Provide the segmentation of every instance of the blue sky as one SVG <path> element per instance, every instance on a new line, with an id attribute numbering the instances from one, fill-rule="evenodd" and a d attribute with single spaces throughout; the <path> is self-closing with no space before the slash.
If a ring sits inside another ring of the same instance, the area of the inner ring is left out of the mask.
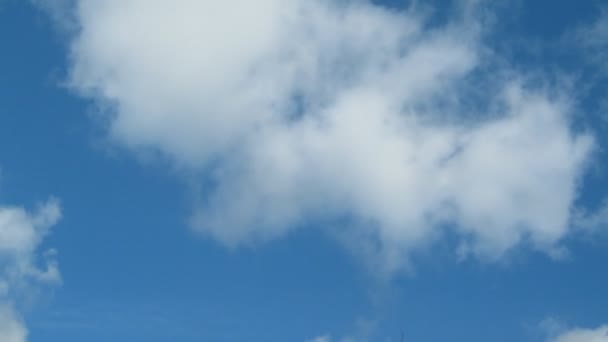
<path id="1" fill-rule="evenodd" d="M 0 339 L 27 341 L 401 341 L 502 341 L 605 342 L 608 321 L 606 211 L 606 125 L 608 65 L 608 9 L 599 1 L 434 1 L 423 5 L 392 1 L 328 3 L 294 1 L 294 8 L 273 0 L 213 5 L 214 1 L 34 1 L 0 0 L 0 254 Z"/>

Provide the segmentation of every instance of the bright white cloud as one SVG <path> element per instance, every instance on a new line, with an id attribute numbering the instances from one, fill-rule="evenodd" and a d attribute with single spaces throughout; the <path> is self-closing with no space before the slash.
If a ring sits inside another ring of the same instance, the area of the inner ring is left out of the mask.
<path id="1" fill-rule="evenodd" d="M 603 326 L 596 329 L 576 329 L 566 332 L 551 340 L 551 342 L 608 342 L 608 326 Z"/>
<path id="2" fill-rule="evenodd" d="M 481 40 L 471 6 L 466 13 L 468 25 L 455 20 L 442 27 L 429 28 L 423 16 L 413 11 L 392 11 L 366 1 L 276 0 L 243 0 L 217 1 L 108 0 L 102 1 L 79 1 L 75 15 L 80 27 L 71 44 L 71 85 L 82 94 L 95 100 L 103 109 L 111 137 L 136 151 L 151 150 L 160 152 L 186 170 L 204 173 L 211 185 L 192 218 L 193 228 L 231 246 L 275 238 L 313 221 L 365 251 L 388 273 L 403 266 L 409 253 L 437 239 L 450 226 L 460 240 L 459 253 L 495 260 L 522 243 L 550 253 L 558 251 L 560 240 L 568 233 L 571 207 L 577 193 L 577 185 L 593 142 L 590 136 L 570 131 L 568 97 L 559 91 L 527 86 L 524 78 L 506 67 L 486 72 L 492 54 Z"/>
<path id="3" fill-rule="evenodd" d="M 42 269 L 38 265 L 38 249 L 44 237 L 48 234 L 49 230 L 59 219 L 61 215 L 59 204 L 56 200 L 51 200 L 40 206 L 36 212 L 31 213 L 20 207 L 0 207 L 0 334 L 2 341 L 13 342 L 21 342 L 26 340 L 27 332 L 22 320 L 16 310 L 22 302 L 30 302 L 41 286 L 57 285 L 61 280 L 53 250 L 44 253 L 45 265 Z"/>

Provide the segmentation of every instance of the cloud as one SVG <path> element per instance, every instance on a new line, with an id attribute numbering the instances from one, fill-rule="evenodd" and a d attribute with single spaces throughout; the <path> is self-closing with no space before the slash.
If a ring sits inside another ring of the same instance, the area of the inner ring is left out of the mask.
<path id="1" fill-rule="evenodd" d="M 332 340 L 330 336 L 328 335 L 322 335 L 324 336 L 319 336 L 315 338 L 305 341 L 307 342 L 331 342 Z"/>
<path id="2" fill-rule="evenodd" d="M 26 341 L 27 332 L 23 324 L 20 319 L 18 319 L 13 311 L 11 307 L 0 306 L 0 335 L 5 342 L 21 342 Z"/>
<path id="3" fill-rule="evenodd" d="M 52 199 L 40 206 L 37 211 L 31 213 L 20 207 L 6 206 L 0 206 L 0 336 L 8 342 L 20 342 L 26 340 L 27 331 L 18 311 L 23 306 L 27 306 L 36 296 L 41 288 L 56 285 L 62 281 L 56 263 L 53 250 L 47 251 L 44 255 L 45 267 L 38 267 L 39 260 L 38 250 L 43 239 L 48 233 L 50 228 L 59 220 L 61 213 L 57 200 Z"/>
<path id="4" fill-rule="evenodd" d="M 585 55 L 589 60 L 597 65 L 604 73 L 608 73 L 608 63 L 606 62 L 608 59 L 608 7 L 604 7 L 599 10 L 599 15 L 595 21 L 590 25 L 579 28 L 574 35 L 578 42 L 584 49 Z"/>
<path id="5" fill-rule="evenodd" d="M 51 17 L 52 22 L 58 26 L 54 27 L 60 32 L 66 33 L 77 29 L 77 25 L 75 19 L 72 15 L 73 13 L 70 9 L 74 7 L 76 3 L 76 0 L 28 0 L 36 7 L 42 10 Z"/>
<path id="6" fill-rule="evenodd" d="M 602 326 L 596 329 L 574 329 L 564 333 L 551 340 L 551 342 L 608 342 L 608 326 Z"/>
<path id="7" fill-rule="evenodd" d="M 241 1 L 212 1 L 111 0 L 105 1 L 78 1 L 73 13 L 79 26 L 70 43 L 70 84 L 74 90 L 98 103 L 112 139 L 136 152 L 152 151 L 172 160 L 177 167 L 204 178 L 200 201 L 191 220 L 194 229 L 232 247 L 278 238 L 299 227 L 318 225 L 372 259 L 380 271 L 390 273 L 403 267 L 411 253 L 442 237 L 448 230 L 456 233 L 460 255 L 497 261 L 518 245 L 525 244 L 548 253 L 558 253 L 569 230 L 570 213 L 593 142 L 592 136 L 570 130 L 571 105 L 566 91 L 520 75 L 504 63 L 500 66 L 479 29 L 483 20 L 478 2 L 464 2 L 463 10 L 443 25 L 431 25 L 416 9 L 392 10 L 364 1 L 279 0 Z"/>
<path id="8" fill-rule="evenodd" d="M 364 341 L 368 339 L 355 339 L 350 337 L 346 337 L 339 339 L 333 339 L 331 335 L 322 335 L 306 341 L 307 342 L 330 342 L 334 341 L 339 342 L 345 342 Z"/>

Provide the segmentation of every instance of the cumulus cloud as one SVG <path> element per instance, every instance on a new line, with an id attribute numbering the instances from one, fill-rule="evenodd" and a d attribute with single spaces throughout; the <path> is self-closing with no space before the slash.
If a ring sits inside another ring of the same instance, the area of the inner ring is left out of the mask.
<path id="1" fill-rule="evenodd" d="M 602 326 L 596 329 L 574 329 L 564 333 L 551 340 L 551 342 L 608 342 L 608 326 Z"/>
<path id="2" fill-rule="evenodd" d="M 59 284 L 61 279 L 54 256 L 54 251 L 50 250 L 43 254 L 44 263 L 43 267 L 38 266 L 40 262 L 38 252 L 39 246 L 51 227 L 58 221 L 61 215 L 59 204 L 56 200 L 50 200 L 32 213 L 20 207 L 0 206 L 0 334 L 2 341 L 13 342 L 21 342 L 26 340 L 27 330 L 20 315 L 18 310 L 32 301 L 42 287 Z"/>
<path id="3" fill-rule="evenodd" d="M 400 269 L 412 253 L 452 230 L 458 238 L 460 255 L 496 260 L 521 243 L 552 254 L 559 250 L 561 240 L 569 232 L 570 211 L 594 140 L 587 134 L 570 130 L 570 105 L 566 92 L 528 81 L 505 65 L 496 67 L 490 46 L 485 46 L 477 1 L 464 2 L 464 10 L 442 26 L 430 25 L 416 9 L 393 10 L 366 1 L 278 0 L 241 0 L 219 1 L 107 0 L 103 1 L 78 1 L 73 10 L 79 28 L 73 35 L 70 47 L 70 84 L 78 93 L 95 101 L 102 110 L 111 138 L 135 151 L 155 151 L 175 162 L 176 167 L 200 174 L 205 180 L 200 202 L 191 220 L 193 228 L 231 247 L 280 237 L 291 230 L 308 225 L 320 226 L 377 261 L 380 269 L 389 272 Z"/>

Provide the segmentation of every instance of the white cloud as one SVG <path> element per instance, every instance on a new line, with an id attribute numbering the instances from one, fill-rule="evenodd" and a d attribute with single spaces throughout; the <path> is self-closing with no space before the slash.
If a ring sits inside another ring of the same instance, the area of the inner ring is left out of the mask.
<path id="1" fill-rule="evenodd" d="M 596 329 L 574 329 L 564 333 L 551 340 L 551 342 L 608 342 L 608 326 L 603 326 Z"/>
<path id="2" fill-rule="evenodd" d="M 26 341 L 27 333 L 22 321 L 18 318 L 10 307 L 0 306 L 0 334 L 3 342 L 22 342 Z"/>
<path id="3" fill-rule="evenodd" d="M 71 44 L 71 85 L 103 107 L 111 138 L 136 151 L 151 150 L 160 152 L 188 171 L 200 172 L 211 180 L 192 219 L 193 228 L 231 247 L 274 238 L 313 221 L 366 252 L 387 272 L 401 268 L 411 252 L 439 238 L 449 225 L 460 239 L 459 253 L 495 260 L 522 243 L 552 254 L 560 249 L 560 240 L 568 233 L 571 207 L 577 193 L 577 185 L 593 143 L 591 136 L 570 131 L 568 97 L 564 92 L 528 86 L 525 79 L 508 68 L 487 70 L 493 55 L 483 44 L 470 6 L 465 24 L 456 19 L 442 27 L 429 28 L 423 16 L 413 11 L 391 11 L 366 1 L 276 0 L 245 0 L 217 1 L 108 0 L 104 1 L 79 1 L 75 15 L 80 27 Z"/>
<path id="4" fill-rule="evenodd" d="M 38 267 L 38 250 L 39 246 L 51 227 L 58 221 L 61 215 L 59 204 L 56 200 L 49 200 L 48 202 L 40 206 L 36 212 L 31 213 L 20 207 L 14 207 L 0 206 L 0 335 L 3 341 L 11 342 L 26 341 L 27 330 L 16 310 L 21 304 L 31 302 L 41 287 L 58 284 L 61 279 L 54 256 L 54 251 L 50 250 L 44 253 L 45 268 Z"/>

